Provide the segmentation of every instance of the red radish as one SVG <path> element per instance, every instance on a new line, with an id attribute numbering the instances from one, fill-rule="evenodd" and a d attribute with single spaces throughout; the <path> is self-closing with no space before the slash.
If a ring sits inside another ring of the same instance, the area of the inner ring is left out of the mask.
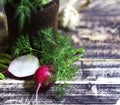
<path id="1" fill-rule="evenodd" d="M 37 103 L 38 96 L 38 92 L 40 88 L 44 89 L 48 89 L 53 85 L 54 85 L 56 78 L 56 70 L 54 66 L 52 65 L 44 65 L 40 67 L 39 67 L 35 73 L 34 78 L 36 84 L 38 85 L 36 91 L 36 101 Z"/>
<path id="2" fill-rule="evenodd" d="M 8 72 L 14 76 L 18 78 L 22 78 L 34 75 L 35 71 L 39 68 L 39 61 L 37 57 L 33 55 L 27 54 L 29 55 L 24 55 L 17 58 L 13 60 L 10 64 L 8 68 Z"/>

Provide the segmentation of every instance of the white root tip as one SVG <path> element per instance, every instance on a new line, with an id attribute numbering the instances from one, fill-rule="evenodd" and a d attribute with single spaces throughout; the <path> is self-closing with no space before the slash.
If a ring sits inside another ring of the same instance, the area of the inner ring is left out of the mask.
<path id="1" fill-rule="evenodd" d="M 38 93 L 41 86 L 41 83 L 39 83 L 36 90 L 36 105 L 38 102 Z"/>

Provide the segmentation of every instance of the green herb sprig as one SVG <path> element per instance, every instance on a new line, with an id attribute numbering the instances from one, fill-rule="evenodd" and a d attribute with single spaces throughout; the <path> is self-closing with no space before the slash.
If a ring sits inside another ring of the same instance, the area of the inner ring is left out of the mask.
<path id="1" fill-rule="evenodd" d="M 28 35 L 23 36 L 22 34 L 16 41 L 15 44 L 12 49 L 12 55 L 15 57 L 22 56 L 20 55 L 29 54 L 27 53 L 32 54 L 33 50 L 32 46 L 31 48 L 30 40 Z"/>
<path id="2" fill-rule="evenodd" d="M 82 58 L 85 51 L 84 48 L 75 49 L 71 42 L 70 38 L 68 36 L 64 36 L 60 34 L 62 33 L 56 32 L 54 33 L 52 29 L 53 28 L 44 28 L 46 29 L 39 30 L 38 35 L 36 38 L 35 36 L 31 39 L 34 40 L 30 42 L 29 40 L 29 36 L 23 36 L 19 37 L 15 44 L 14 48 L 13 53 L 18 56 L 26 54 L 33 54 L 40 58 L 40 65 L 49 64 L 54 65 L 56 68 L 58 72 L 57 73 L 57 80 L 70 80 L 74 77 L 77 70 L 78 70 L 74 65 L 73 67 L 73 63 L 77 61 L 78 59 Z"/>
<path id="3" fill-rule="evenodd" d="M 17 0 L 16 1 L 12 0 L 5 0 L 1 2 L 0 6 L 3 5 L 7 5 L 5 4 L 10 3 L 14 8 L 16 13 L 15 14 L 14 18 L 18 17 L 19 21 L 19 26 L 20 32 L 23 30 L 25 22 L 30 22 L 31 16 L 31 12 L 33 11 L 37 11 L 39 7 L 40 10 L 43 10 L 43 5 L 47 4 L 50 0 L 21 0 L 17 1 Z"/>
<path id="4" fill-rule="evenodd" d="M 73 45 L 72 46 L 71 41 L 69 37 L 67 36 L 65 36 L 61 35 L 58 31 L 55 36 L 57 37 L 56 41 L 55 38 L 53 41 L 54 35 L 55 34 L 51 34 L 51 39 L 43 38 L 42 43 L 44 43 L 42 49 L 40 63 L 43 64 L 50 64 L 55 65 L 55 66 L 58 71 L 57 76 L 57 80 L 70 80 L 74 77 L 76 72 L 79 69 L 75 69 L 77 68 L 73 66 L 74 61 L 75 62 L 82 57 L 83 57 L 84 51 L 84 49 L 83 48 L 75 49 Z M 47 35 L 43 33 L 43 36 L 45 36 Z M 44 31 L 43 29 L 42 31 Z M 52 43 L 51 41 L 52 39 Z"/>

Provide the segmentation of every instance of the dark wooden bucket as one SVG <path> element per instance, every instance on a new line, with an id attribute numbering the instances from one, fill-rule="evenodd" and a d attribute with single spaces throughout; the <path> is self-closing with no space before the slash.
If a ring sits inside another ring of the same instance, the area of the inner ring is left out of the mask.
<path id="1" fill-rule="evenodd" d="M 8 25 L 9 41 L 8 41 L 10 46 L 8 47 L 11 47 L 14 43 L 15 42 L 17 37 L 22 34 L 22 35 L 29 34 L 30 36 L 37 35 L 37 31 L 42 28 L 48 27 L 52 27 L 55 30 L 57 30 L 58 26 L 58 21 L 57 17 L 58 19 L 59 4 L 59 0 L 52 0 L 52 1 L 45 5 L 43 10 L 41 10 L 33 11 L 31 14 L 31 21 L 29 22 L 25 22 L 24 27 L 21 33 L 21 30 L 20 32 L 19 25 L 19 17 L 14 18 L 15 16 L 15 9 L 17 8 L 15 8 L 10 4 L 9 3 L 5 5 L 5 11 L 7 18 Z"/>

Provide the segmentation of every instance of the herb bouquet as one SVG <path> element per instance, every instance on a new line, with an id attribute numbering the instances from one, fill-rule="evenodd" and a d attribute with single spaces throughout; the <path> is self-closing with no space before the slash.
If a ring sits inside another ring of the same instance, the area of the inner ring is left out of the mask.
<path id="1" fill-rule="evenodd" d="M 31 76 L 35 79 L 34 80 L 37 85 L 36 94 L 36 99 L 37 101 L 38 92 L 39 88 L 48 89 L 54 84 L 56 80 L 64 81 L 67 80 L 71 80 L 75 75 L 78 69 L 73 64 L 78 60 L 83 57 L 84 52 L 84 48 L 75 49 L 71 42 L 70 38 L 67 36 L 63 36 L 57 29 L 57 14 L 59 5 L 58 0 L 54 0 L 50 2 L 45 5 L 37 5 L 43 0 L 32 1 L 34 0 L 28 1 L 30 0 L 21 0 L 13 2 L 15 0 L 7 0 L 7 4 L 5 6 L 6 14 L 7 12 L 8 21 L 9 39 L 10 43 L 9 54 L 3 53 L 5 52 L 0 52 L 0 64 L 0 71 L 5 74 L 8 73 L 14 77 L 14 78 L 23 79 Z M 5 78 L 3 74 L 0 74 L 0 78 L 3 79 Z M 13 13 L 10 12 L 13 10 Z"/>

